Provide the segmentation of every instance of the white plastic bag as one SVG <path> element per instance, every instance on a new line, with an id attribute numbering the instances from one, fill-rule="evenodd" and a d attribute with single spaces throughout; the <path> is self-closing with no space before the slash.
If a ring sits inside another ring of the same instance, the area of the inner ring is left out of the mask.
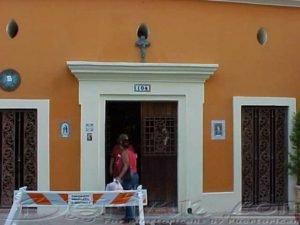
<path id="1" fill-rule="evenodd" d="M 113 182 L 107 184 L 106 187 L 106 191 L 116 191 L 123 190 L 123 188 L 121 184 L 118 180 L 114 179 Z"/>

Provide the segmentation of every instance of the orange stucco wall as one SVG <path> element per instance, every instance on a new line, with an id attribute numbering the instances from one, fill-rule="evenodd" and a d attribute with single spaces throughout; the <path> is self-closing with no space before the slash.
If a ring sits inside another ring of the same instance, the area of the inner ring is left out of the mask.
<path id="1" fill-rule="evenodd" d="M 233 129 L 232 96 L 271 96 L 300 98 L 299 85 L 300 68 L 299 64 L 300 48 L 299 42 L 300 38 L 300 9 L 296 8 L 217 3 L 194 0 L 145 0 L 87 1 L 81 0 L 69 1 L 65 0 L 55 1 L 33 1 L 1 0 L 0 5 L 0 69 L 13 68 L 19 71 L 22 77 L 22 85 L 15 92 L 5 92 L 0 89 L 0 98 L 45 99 L 50 99 L 50 155 L 51 189 L 80 189 L 80 107 L 78 103 L 78 82 L 68 70 L 65 62 L 69 60 L 139 62 L 139 51 L 134 45 L 136 38 L 136 30 L 139 24 L 143 22 L 149 27 L 151 46 L 146 53 L 146 62 L 199 63 L 215 63 L 220 65 L 216 73 L 205 85 L 204 122 L 204 191 L 231 191 L 233 187 Z M 210 141 L 210 121 L 215 119 L 226 119 L 226 141 Z M 6 33 L 5 28 L 10 19 L 15 19 L 19 26 L 19 32 L 15 39 L 10 39 Z M 59 124 L 63 121 L 69 121 L 72 131 L 70 139 L 61 139 L 59 133 Z M 263 46 L 259 45 L 256 39 L 257 30 L 263 26 L 268 33 L 268 43 Z"/>

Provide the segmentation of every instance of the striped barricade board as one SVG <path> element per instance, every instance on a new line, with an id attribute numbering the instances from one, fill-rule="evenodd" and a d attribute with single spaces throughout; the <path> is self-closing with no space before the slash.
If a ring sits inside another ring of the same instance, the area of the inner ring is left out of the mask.
<path id="1" fill-rule="evenodd" d="M 134 206 L 139 206 L 139 221 L 140 225 L 144 225 L 144 215 L 143 206 L 147 204 L 147 190 L 143 189 L 140 185 L 137 190 L 104 191 L 82 191 L 78 192 L 74 191 L 27 191 L 25 187 L 21 188 L 14 193 L 14 200 L 13 204 L 6 221 L 5 225 L 9 225 L 13 224 L 15 217 L 19 211 L 23 207 L 45 207 L 49 206 L 62 207 L 83 206 L 96 207 L 111 207 Z"/>
<path id="2" fill-rule="evenodd" d="M 27 191 L 23 192 L 19 203 L 23 206 L 28 207 L 47 206 L 51 205 L 55 206 L 84 205 L 92 205 L 102 207 L 109 207 L 132 206 L 138 206 L 139 202 L 138 191 L 131 190 L 125 191 L 110 191 L 88 192 L 62 192 L 58 191 L 54 192 L 48 191 L 50 192 Z M 142 190 L 143 205 L 147 205 L 147 190 Z"/>

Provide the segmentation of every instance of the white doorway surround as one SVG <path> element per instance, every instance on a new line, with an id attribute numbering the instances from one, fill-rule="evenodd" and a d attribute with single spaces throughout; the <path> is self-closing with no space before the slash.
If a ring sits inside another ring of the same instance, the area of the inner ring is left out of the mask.
<path id="1" fill-rule="evenodd" d="M 0 109 L 37 109 L 37 183 L 37 189 L 39 190 L 46 191 L 50 190 L 50 173 L 49 162 L 50 164 L 49 155 L 49 124 L 50 119 L 49 114 L 50 104 L 48 99 L 0 99 Z"/>
<path id="2" fill-rule="evenodd" d="M 234 139 L 234 190 L 231 196 L 231 200 L 240 203 L 242 202 L 242 132 L 241 128 L 242 120 L 241 116 L 242 114 L 242 106 L 273 106 L 288 107 L 288 119 L 287 117 L 288 125 L 288 135 L 286 136 L 290 137 L 292 130 L 293 124 L 293 117 L 296 112 L 296 98 L 286 97 L 270 97 L 234 96 L 233 99 L 233 113 L 234 121 L 233 125 Z M 294 189 L 295 185 L 295 177 L 288 175 L 288 200 L 291 209 L 294 207 L 293 204 L 295 200 L 295 193 Z M 288 137 L 288 151 L 290 153 L 293 151 L 291 142 Z M 236 205 L 240 208 L 241 204 Z"/>
<path id="3" fill-rule="evenodd" d="M 68 61 L 67 65 L 79 82 L 79 102 L 81 106 L 81 190 L 104 190 L 105 186 L 105 109 L 106 101 L 176 101 L 178 104 L 178 159 L 177 163 L 178 171 L 178 210 L 183 211 L 190 207 L 193 207 L 193 203 L 197 202 L 201 199 L 203 190 L 203 114 L 204 92 L 204 83 L 215 71 L 219 66 L 216 64 L 199 64 L 141 63 L 97 62 L 75 61 Z"/>

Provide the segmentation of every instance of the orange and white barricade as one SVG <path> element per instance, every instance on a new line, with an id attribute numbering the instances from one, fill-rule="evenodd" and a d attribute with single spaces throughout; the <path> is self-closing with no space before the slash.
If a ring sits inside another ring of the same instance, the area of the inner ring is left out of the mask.
<path id="1" fill-rule="evenodd" d="M 144 217 L 144 213 L 143 206 L 147 204 L 147 190 L 142 189 L 142 186 L 138 186 L 137 190 L 106 191 L 97 191 L 93 192 L 85 191 L 77 192 L 73 191 L 69 192 L 59 191 L 27 191 L 25 186 L 14 193 L 14 201 L 11 209 L 6 220 L 5 225 L 11 225 L 17 215 L 23 207 L 36 207 L 43 206 L 68 207 L 77 206 L 110 207 L 135 206 L 139 206 L 139 225 L 145 225 Z"/>

